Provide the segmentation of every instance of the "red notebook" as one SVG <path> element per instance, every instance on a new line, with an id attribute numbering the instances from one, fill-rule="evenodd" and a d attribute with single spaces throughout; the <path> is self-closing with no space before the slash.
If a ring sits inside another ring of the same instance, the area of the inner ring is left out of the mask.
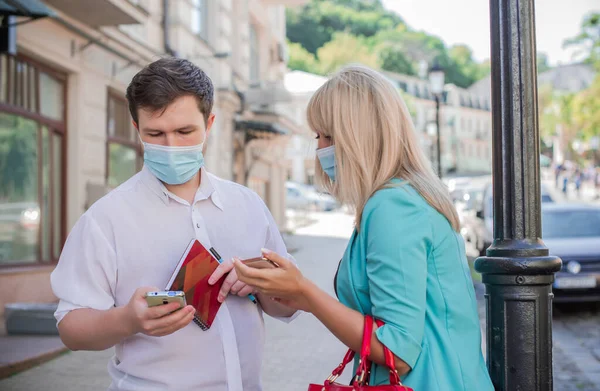
<path id="1" fill-rule="evenodd" d="M 186 303 L 193 306 L 196 310 L 194 321 L 197 324 L 204 330 L 208 330 L 211 326 L 221 305 L 217 298 L 224 278 L 212 286 L 208 284 L 209 278 L 219 265 L 217 260 L 198 240 L 194 239 L 190 243 L 178 264 L 166 288 L 168 290 L 185 292 Z"/>

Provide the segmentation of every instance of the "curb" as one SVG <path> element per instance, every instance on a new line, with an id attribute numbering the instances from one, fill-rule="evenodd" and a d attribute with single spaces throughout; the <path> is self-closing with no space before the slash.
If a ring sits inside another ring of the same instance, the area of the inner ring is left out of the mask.
<path id="1" fill-rule="evenodd" d="M 0 380 L 10 377 L 14 375 L 42 364 L 55 358 L 65 353 L 70 350 L 65 346 L 53 349 L 41 354 L 18 362 L 12 363 L 7 364 L 0 366 Z"/>

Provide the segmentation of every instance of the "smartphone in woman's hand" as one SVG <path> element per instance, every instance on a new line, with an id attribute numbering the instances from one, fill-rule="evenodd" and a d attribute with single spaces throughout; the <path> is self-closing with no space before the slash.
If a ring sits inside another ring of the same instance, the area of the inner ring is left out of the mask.
<path id="1" fill-rule="evenodd" d="M 278 264 L 264 257 L 256 257 L 258 258 L 253 258 L 240 261 L 244 264 L 249 267 L 260 269 L 267 269 L 278 268 L 279 266 Z"/>

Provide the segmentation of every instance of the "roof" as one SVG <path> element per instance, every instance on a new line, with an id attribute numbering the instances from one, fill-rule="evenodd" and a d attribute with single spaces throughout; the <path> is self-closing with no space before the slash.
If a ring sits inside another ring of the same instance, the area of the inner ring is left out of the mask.
<path id="1" fill-rule="evenodd" d="M 592 83 L 596 75 L 596 73 L 591 65 L 579 63 L 577 64 L 572 64 L 559 66 L 542 73 L 538 77 L 538 85 L 551 84 L 554 90 L 564 92 L 577 92 L 588 88 Z"/>
<path id="2" fill-rule="evenodd" d="M 575 64 L 560 65 L 553 68 L 538 75 L 538 86 L 548 84 L 552 85 L 554 90 L 562 92 L 577 92 L 588 88 L 592 83 L 596 75 L 596 73 L 591 65 L 580 63 L 573 63 Z M 467 89 L 474 94 L 484 94 L 491 95 L 491 75 L 488 76 L 476 82 Z"/>
<path id="3" fill-rule="evenodd" d="M 290 93 L 294 94 L 313 93 L 323 85 L 328 79 L 326 77 L 302 71 L 293 71 L 286 73 L 284 79 L 284 86 Z"/>

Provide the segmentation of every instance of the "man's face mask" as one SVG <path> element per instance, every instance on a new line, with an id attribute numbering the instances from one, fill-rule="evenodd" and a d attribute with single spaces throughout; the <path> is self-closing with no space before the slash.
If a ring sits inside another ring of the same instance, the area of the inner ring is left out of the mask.
<path id="1" fill-rule="evenodd" d="M 148 168 L 158 179 L 167 184 L 174 185 L 178 185 L 188 182 L 204 165 L 204 159 L 202 151 L 204 143 L 192 146 L 183 146 L 179 147 L 163 146 L 144 142 L 144 163 Z"/>

